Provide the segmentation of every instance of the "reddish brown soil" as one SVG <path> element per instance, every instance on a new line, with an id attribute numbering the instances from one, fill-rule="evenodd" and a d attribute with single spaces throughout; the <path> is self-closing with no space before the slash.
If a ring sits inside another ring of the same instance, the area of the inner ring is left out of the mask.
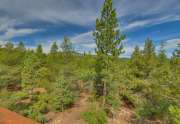
<path id="1" fill-rule="evenodd" d="M 73 107 L 63 112 L 57 113 L 56 115 L 49 124 L 87 124 L 81 117 L 81 113 L 86 110 L 86 109 L 88 102 L 89 95 L 85 93 L 82 93 L 80 98 L 79 99 L 73 106 Z"/>
<path id="2" fill-rule="evenodd" d="M 24 117 L 16 113 L 11 111 L 4 108 L 0 108 L 0 124 L 38 124 L 38 123 L 30 119 Z"/>
<path id="3" fill-rule="evenodd" d="M 90 96 L 89 94 L 83 93 L 79 99 L 74 105 L 73 107 L 63 112 L 57 113 L 54 118 L 53 118 L 51 122 L 47 123 L 50 124 L 87 124 L 81 117 L 81 113 L 86 110 L 87 107 L 89 103 L 88 104 L 88 99 Z M 130 121 L 131 121 L 131 117 L 133 113 L 132 110 L 126 107 L 123 107 L 118 113 L 117 111 L 117 116 L 113 119 L 109 119 L 108 122 L 108 124 L 131 124 Z"/>

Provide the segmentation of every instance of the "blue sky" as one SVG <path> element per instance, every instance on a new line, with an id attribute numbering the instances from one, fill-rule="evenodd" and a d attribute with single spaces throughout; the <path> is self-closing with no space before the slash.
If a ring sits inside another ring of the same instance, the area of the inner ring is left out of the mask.
<path id="1" fill-rule="evenodd" d="M 77 51 L 81 52 L 86 51 L 93 51 L 96 46 L 92 37 L 92 33 L 95 28 L 95 21 L 100 13 L 100 9 L 102 5 L 104 0 L 0 0 L 0 43 L 2 44 L 8 41 L 13 41 L 15 44 L 22 40 L 28 47 L 34 49 L 37 44 L 42 44 L 44 47 L 44 51 L 48 53 L 50 45 L 54 40 L 60 45 L 62 41 L 64 36 L 70 37 Z M 161 41 L 166 42 L 166 48 L 168 56 L 170 56 L 172 52 L 176 48 L 176 44 L 180 42 L 180 0 L 114 0 L 114 6 L 117 10 L 121 33 L 127 36 L 124 42 L 124 47 L 125 53 L 121 56 L 127 57 L 131 54 L 135 45 L 139 45 L 142 49 L 144 41 L 147 37 L 151 38 L 156 46 L 157 52 Z"/>

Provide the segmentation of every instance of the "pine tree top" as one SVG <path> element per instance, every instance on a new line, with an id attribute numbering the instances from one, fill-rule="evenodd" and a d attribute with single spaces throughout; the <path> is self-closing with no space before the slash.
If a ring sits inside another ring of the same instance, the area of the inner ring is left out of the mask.
<path id="1" fill-rule="evenodd" d="M 125 36 L 120 34 L 118 22 L 116 11 L 113 7 L 113 3 L 112 0 L 105 0 L 104 4 L 102 8 L 100 18 L 99 17 L 96 21 L 96 31 L 92 34 L 94 35 L 97 47 L 97 48 L 96 52 L 98 53 L 99 52 L 103 54 L 108 55 L 119 56 L 122 52 L 123 47 L 122 42 L 123 39 L 124 41 Z"/>

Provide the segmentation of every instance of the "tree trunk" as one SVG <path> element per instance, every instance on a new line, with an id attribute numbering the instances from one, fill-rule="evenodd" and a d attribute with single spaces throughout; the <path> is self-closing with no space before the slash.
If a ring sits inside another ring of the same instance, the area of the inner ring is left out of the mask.
<path id="1" fill-rule="evenodd" d="M 103 86 L 103 104 L 102 102 L 103 108 L 105 106 L 106 102 L 107 89 L 106 83 L 104 83 Z"/>

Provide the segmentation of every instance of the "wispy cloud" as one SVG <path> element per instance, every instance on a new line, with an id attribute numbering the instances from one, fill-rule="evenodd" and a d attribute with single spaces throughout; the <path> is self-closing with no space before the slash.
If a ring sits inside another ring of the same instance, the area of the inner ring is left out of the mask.
<path id="1" fill-rule="evenodd" d="M 178 39 L 179 38 L 175 39 L 171 39 L 166 41 L 165 44 L 165 49 L 173 49 L 177 48 L 177 45 L 180 44 L 180 38 Z"/>
<path id="2" fill-rule="evenodd" d="M 84 44 L 80 45 L 86 48 L 95 49 L 96 48 L 96 44 L 94 43 L 90 43 L 88 44 Z"/>
<path id="3" fill-rule="evenodd" d="M 151 19 L 146 19 L 142 20 L 134 21 L 125 26 L 124 26 L 122 31 L 127 31 L 129 30 L 144 27 L 142 28 L 147 27 L 154 25 L 163 23 L 171 21 L 175 21 L 180 20 L 180 15 L 172 16 L 174 15 L 169 15 L 167 16 L 159 17 Z"/>
<path id="4" fill-rule="evenodd" d="M 27 34 L 31 34 L 41 31 L 43 31 L 43 29 L 29 29 L 31 28 L 18 29 L 10 28 L 11 29 L 7 29 L 5 32 L 5 34 L 4 32 L 1 36 L 0 34 L 0 39 L 7 40 L 15 37 L 29 35 Z"/>
<path id="5" fill-rule="evenodd" d="M 5 44 L 9 41 L 1 40 L 0 41 L 0 46 L 4 46 L 4 44 Z"/>
<path id="6" fill-rule="evenodd" d="M 9 28 L 15 26 L 13 25 L 17 25 L 17 22 L 14 20 L 13 19 L 11 20 L 5 17 L 6 18 L 0 18 L 0 32 L 2 32 L 8 29 Z"/>
<path id="7" fill-rule="evenodd" d="M 79 0 L 43 0 L 43 2 L 40 0 L 30 0 L 32 1 L 24 0 L 17 0 L 11 1 L 5 0 L 1 0 L 0 9 L 4 11 L 8 15 L 12 18 L 16 18 L 17 20 L 24 21 L 33 21 L 38 20 L 50 22 L 55 23 L 59 23 L 66 22 L 74 24 L 82 25 L 86 25 L 91 22 L 94 21 L 97 15 L 96 13 L 98 8 L 98 3 L 102 3 L 104 1 L 90 0 L 85 0 L 87 1 Z M 13 5 L 14 6 L 9 6 L 9 5 Z"/>
<path id="8" fill-rule="evenodd" d="M 92 35 L 93 33 L 93 31 L 88 31 L 90 32 L 87 32 L 80 34 L 77 35 L 72 37 L 71 39 L 74 44 L 78 44 L 83 43 L 83 44 L 88 43 L 92 43 L 94 40 Z"/>
<path id="9" fill-rule="evenodd" d="M 43 2 L 40 0 L 30 0 L 32 1 L 24 0 L 15 0 L 11 1 L 7 0 L 1 0 L 0 9 L 0 14 L 3 13 L 2 17 L 7 17 L 11 20 L 17 20 L 17 22 L 26 23 L 26 24 L 32 21 L 42 21 L 60 24 L 61 23 L 68 23 L 86 26 L 95 22 L 95 20 L 99 14 L 100 8 L 104 0 L 85 0 L 87 1 L 81 0 L 43 0 Z M 162 19 L 169 16 L 168 21 L 172 21 L 176 19 L 180 20 L 179 15 L 180 6 L 179 8 L 179 0 L 158 0 L 154 1 L 134 0 L 132 4 L 128 4 L 132 2 L 131 0 L 114 0 L 114 5 L 117 9 L 118 17 L 122 18 L 122 22 L 124 21 L 128 24 L 126 28 L 128 29 L 136 27 L 145 25 L 151 23 L 163 23 Z M 12 4 L 14 6 L 8 6 Z M 139 16 L 139 19 L 135 18 Z M 148 19 L 144 19 L 148 17 Z"/>

